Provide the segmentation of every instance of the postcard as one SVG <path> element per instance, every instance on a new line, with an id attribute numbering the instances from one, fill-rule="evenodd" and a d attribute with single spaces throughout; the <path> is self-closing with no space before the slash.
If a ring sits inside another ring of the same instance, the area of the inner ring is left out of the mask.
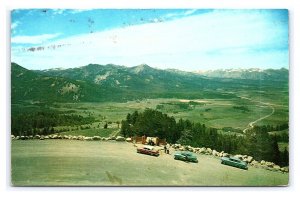
<path id="1" fill-rule="evenodd" d="M 289 12 L 285 9 L 80 9 L 13 9 L 11 16 L 11 186 L 287 186 L 289 182 Z"/>

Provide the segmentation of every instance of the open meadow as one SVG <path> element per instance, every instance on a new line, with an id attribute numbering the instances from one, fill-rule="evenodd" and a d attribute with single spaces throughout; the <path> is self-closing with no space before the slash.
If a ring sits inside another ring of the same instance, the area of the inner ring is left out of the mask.
<path id="1" fill-rule="evenodd" d="M 288 105 L 274 105 L 270 103 L 262 103 L 259 101 L 250 100 L 241 98 L 233 99 L 196 99 L 192 100 L 180 99 L 148 99 L 124 102 L 83 103 L 57 103 L 49 108 L 64 112 L 65 111 L 72 111 L 76 114 L 84 116 L 91 116 L 95 118 L 96 122 L 92 126 L 94 129 L 103 128 L 104 123 L 107 122 L 111 123 L 109 128 L 118 128 L 117 122 L 125 119 L 127 114 L 136 111 L 140 112 L 147 108 L 152 108 L 172 116 L 177 120 L 181 119 L 187 119 L 193 122 L 199 122 L 208 126 L 222 130 L 224 128 L 234 128 L 231 130 L 239 130 L 241 131 L 247 127 L 249 123 L 266 116 L 269 116 L 257 122 L 256 125 L 269 125 L 283 124 L 288 122 Z"/>

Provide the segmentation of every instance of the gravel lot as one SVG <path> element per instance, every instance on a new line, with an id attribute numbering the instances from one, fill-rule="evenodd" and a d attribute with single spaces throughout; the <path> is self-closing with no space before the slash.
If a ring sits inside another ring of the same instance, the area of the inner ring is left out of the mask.
<path id="1" fill-rule="evenodd" d="M 159 157 L 150 156 L 136 153 L 136 148 L 132 143 L 109 141 L 84 141 L 62 140 L 30 140 L 24 141 L 18 140 L 13 140 L 11 146 L 11 177 L 12 185 L 17 186 L 267 186 L 288 185 L 288 174 L 249 167 L 249 170 L 244 170 L 220 164 L 220 159 L 212 156 L 202 155 L 197 155 L 199 163 L 189 163 L 172 159 L 174 151 L 171 149 L 170 155 L 162 153 Z"/>

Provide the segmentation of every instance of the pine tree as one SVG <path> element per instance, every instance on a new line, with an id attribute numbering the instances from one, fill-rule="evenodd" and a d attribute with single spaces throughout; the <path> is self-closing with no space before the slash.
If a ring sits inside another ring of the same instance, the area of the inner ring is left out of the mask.
<path id="1" fill-rule="evenodd" d="M 277 136 L 273 137 L 272 141 L 272 145 L 273 157 L 271 161 L 277 164 L 280 164 L 280 153 L 278 145 L 278 142 L 276 137 Z"/>
<path id="2" fill-rule="evenodd" d="M 281 160 L 283 161 L 281 162 L 283 166 L 289 166 L 289 153 L 286 147 L 285 148 L 285 149 L 282 155 L 282 159 Z"/>

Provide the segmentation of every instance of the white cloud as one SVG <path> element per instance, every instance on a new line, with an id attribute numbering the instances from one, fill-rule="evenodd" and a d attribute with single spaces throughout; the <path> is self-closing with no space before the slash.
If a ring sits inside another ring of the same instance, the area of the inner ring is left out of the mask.
<path id="1" fill-rule="evenodd" d="M 55 34 L 47 34 L 31 36 L 16 36 L 11 38 L 11 42 L 17 44 L 38 44 L 45 43 L 45 42 L 54 38 L 60 35 L 61 34 L 57 33 Z"/>
<path id="2" fill-rule="evenodd" d="M 187 16 L 192 14 L 196 12 L 197 10 L 198 9 L 194 9 L 186 11 L 183 15 Z"/>
<path id="3" fill-rule="evenodd" d="M 167 18 L 173 18 L 187 16 L 191 15 L 197 11 L 197 9 L 191 9 L 193 10 L 189 10 L 182 12 L 170 13 L 165 15 L 164 17 Z"/>
<path id="4" fill-rule="evenodd" d="M 17 62 L 20 61 L 32 66 L 39 66 L 42 61 L 45 68 L 56 67 L 70 67 L 81 66 L 91 63 L 99 63 L 101 64 L 112 63 L 131 66 L 146 63 L 152 66 L 164 68 L 169 67 L 187 70 L 195 70 L 200 69 L 199 66 L 213 66 L 217 67 L 237 65 L 240 66 L 251 65 L 261 66 L 265 65 L 286 66 L 288 57 L 285 52 L 277 52 L 279 51 L 254 53 L 252 49 L 267 47 L 280 46 L 285 44 L 286 40 L 286 30 L 279 25 L 275 26 L 272 22 L 266 20 L 266 16 L 259 13 L 247 12 L 238 12 L 233 14 L 230 12 L 217 11 L 205 14 L 191 16 L 167 22 L 146 24 L 117 29 L 101 32 L 76 36 L 48 43 L 45 45 L 61 45 L 65 44 L 65 47 L 34 52 L 13 52 L 12 56 L 12 60 Z M 41 43 L 42 38 L 31 40 L 31 43 Z M 12 42 L 28 40 L 33 39 L 15 38 Z M 50 39 L 46 35 L 45 40 Z"/>
<path id="5" fill-rule="evenodd" d="M 11 23 L 11 28 L 12 30 L 16 28 L 20 23 L 19 21 L 15 21 L 14 23 Z"/>
<path id="6" fill-rule="evenodd" d="M 65 11 L 65 9 L 52 9 L 54 15 L 60 15 L 64 13 Z"/>
<path id="7" fill-rule="evenodd" d="M 75 10 L 70 10 L 71 15 L 72 14 L 75 14 L 84 12 L 93 10 L 95 9 L 73 9 Z"/>

